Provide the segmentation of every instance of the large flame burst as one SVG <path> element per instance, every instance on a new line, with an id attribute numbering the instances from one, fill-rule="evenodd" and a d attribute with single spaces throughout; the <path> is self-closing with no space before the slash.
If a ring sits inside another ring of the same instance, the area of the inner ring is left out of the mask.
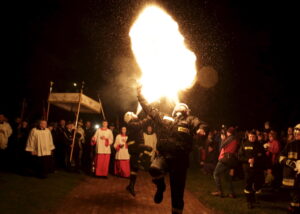
<path id="1" fill-rule="evenodd" d="M 187 48 L 184 42 L 184 38 L 179 31 L 177 22 L 162 9 L 156 6 L 147 6 L 138 17 L 131 28 L 130 31 L 131 44 L 133 53 L 142 73 L 140 83 L 143 87 L 142 92 L 145 97 L 150 103 L 158 100 L 162 97 L 166 97 L 175 102 L 179 102 L 178 93 L 183 90 L 189 88 L 193 85 L 196 75 L 196 57 L 194 53 Z"/>

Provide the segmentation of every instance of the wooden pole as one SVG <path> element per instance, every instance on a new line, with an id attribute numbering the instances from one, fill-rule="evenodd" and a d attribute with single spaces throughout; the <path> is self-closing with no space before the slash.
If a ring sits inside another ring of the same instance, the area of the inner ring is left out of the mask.
<path id="1" fill-rule="evenodd" d="M 104 113 L 103 106 L 99 95 L 98 93 L 98 97 L 101 109 L 101 112 L 104 120 L 106 120 L 106 118 Z"/>
<path id="2" fill-rule="evenodd" d="M 72 161 L 73 153 L 74 148 L 75 140 L 77 129 L 78 122 L 80 110 L 81 105 L 81 101 L 83 92 L 84 85 L 84 81 L 83 81 L 81 86 L 81 90 L 79 96 L 79 100 L 76 116 L 75 124 L 75 128 L 72 141 L 71 150 L 70 158 L 70 162 Z"/>
<path id="3" fill-rule="evenodd" d="M 46 118 L 45 118 L 48 123 L 49 114 L 50 106 L 50 104 L 49 99 L 52 92 L 52 89 L 54 82 L 50 81 L 50 86 L 48 100 L 47 107 Z"/>

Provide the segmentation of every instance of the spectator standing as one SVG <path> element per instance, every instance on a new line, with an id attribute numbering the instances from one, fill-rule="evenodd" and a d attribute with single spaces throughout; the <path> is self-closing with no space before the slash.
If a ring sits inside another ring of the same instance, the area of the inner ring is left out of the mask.
<path id="1" fill-rule="evenodd" d="M 54 154 L 57 168 L 62 168 L 66 169 L 67 168 L 66 161 L 66 152 L 67 154 L 66 140 L 65 136 L 66 130 L 66 121 L 62 119 L 63 120 L 60 120 L 55 132 L 54 138 L 55 150 L 55 154 Z"/>
<path id="2" fill-rule="evenodd" d="M 92 149 L 91 140 L 94 134 L 95 130 L 94 130 L 90 121 L 87 121 L 85 124 L 84 128 L 85 138 L 85 142 L 83 145 L 82 163 L 83 170 L 87 173 L 91 173 L 92 167 L 92 160 L 93 156 Z"/>
<path id="3" fill-rule="evenodd" d="M 263 145 L 259 143 L 256 139 L 257 137 L 255 132 L 248 132 L 248 140 L 242 143 L 239 150 L 238 155 L 239 159 L 242 163 L 245 179 L 245 185 L 244 192 L 246 197 L 248 208 L 251 209 L 253 208 L 253 205 L 256 200 L 255 198 L 255 194 L 260 193 L 262 187 L 264 183 L 264 170 L 267 168 L 266 163 L 266 158 L 265 151 Z"/>
<path id="4" fill-rule="evenodd" d="M 217 189 L 217 191 L 211 193 L 212 195 L 217 196 L 224 197 L 224 195 L 221 182 L 221 175 L 226 174 L 226 175 L 230 175 L 228 180 L 229 184 L 230 192 L 228 195 L 229 197 L 234 198 L 236 197 L 234 191 L 232 180 L 233 174 L 233 170 L 237 164 L 238 163 L 237 156 L 238 142 L 235 137 L 234 135 L 234 131 L 235 131 L 233 127 L 230 127 L 226 132 L 226 139 L 222 141 L 220 148 L 220 153 L 218 158 L 218 162 L 215 169 L 213 174 Z"/>
<path id="5" fill-rule="evenodd" d="M 279 190 L 279 189 L 281 185 L 282 173 L 282 169 L 279 163 L 279 159 L 280 151 L 281 148 L 280 143 L 277 138 L 277 135 L 275 131 L 270 131 L 269 134 L 269 142 L 268 142 L 264 144 L 264 148 L 266 149 L 266 154 L 268 158 L 268 160 L 271 165 L 272 174 L 274 178 L 271 185 L 272 185 L 273 190 Z"/>
<path id="6" fill-rule="evenodd" d="M 206 145 L 205 150 L 205 159 L 203 162 L 203 167 L 202 169 L 204 174 L 208 174 L 212 175 L 218 161 L 218 143 L 214 141 L 214 136 L 212 132 L 210 132 L 208 136 Z"/>

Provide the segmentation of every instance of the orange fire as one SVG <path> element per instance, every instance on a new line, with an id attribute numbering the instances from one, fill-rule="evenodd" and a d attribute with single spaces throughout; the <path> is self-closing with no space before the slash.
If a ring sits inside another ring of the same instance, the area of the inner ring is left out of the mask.
<path id="1" fill-rule="evenodd" d="M 147 6 L 138 17 L 132 26 L 130 30 L 131 46 L 133 53 L 142 73 L 141 79 L 139 81 L 142 86 L 142 92 L 149 103 L 159 100 L 162 97 L 166 97 L 174 102 L 179 102 L 178 93 L 193 86 L 197 72 L 196 67 L 196 57 L 194 53 L 187 48 L 184 42 L 184 38 L 180 32 L 176 21 L 162 9 L 157 6 Z"/>

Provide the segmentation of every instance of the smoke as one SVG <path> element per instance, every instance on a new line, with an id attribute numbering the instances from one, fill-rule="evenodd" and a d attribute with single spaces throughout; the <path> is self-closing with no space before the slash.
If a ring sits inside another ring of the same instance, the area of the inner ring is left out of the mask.
<path id="1" fill-rule="evenodd" d="M 104 106 L 109 112 L 114 110 L 118 112 L 122 112 L 131 111 L 135 112 L 138 105 L 136 89 L 137 85 L 137 81 L 139 78 L 140 73 L 138 68 L 133 58 L 127 57 L 116 57 L 112 63 L 112 70 L 115 71 L 110 74 L 111 76 L 107 78 L 107 82 L 101 86 L 100 92 L 101 98 L 104 102 Z"/>
<path id="2" fill-rule="evenodd" d="M 204 66 L 199 70 L 198 79 L 198 83 L 204 88 L 211 88 L 215 86 L 218 82 L 218 74 L 216 70 L 213 67 L 209 66 Z"/>

